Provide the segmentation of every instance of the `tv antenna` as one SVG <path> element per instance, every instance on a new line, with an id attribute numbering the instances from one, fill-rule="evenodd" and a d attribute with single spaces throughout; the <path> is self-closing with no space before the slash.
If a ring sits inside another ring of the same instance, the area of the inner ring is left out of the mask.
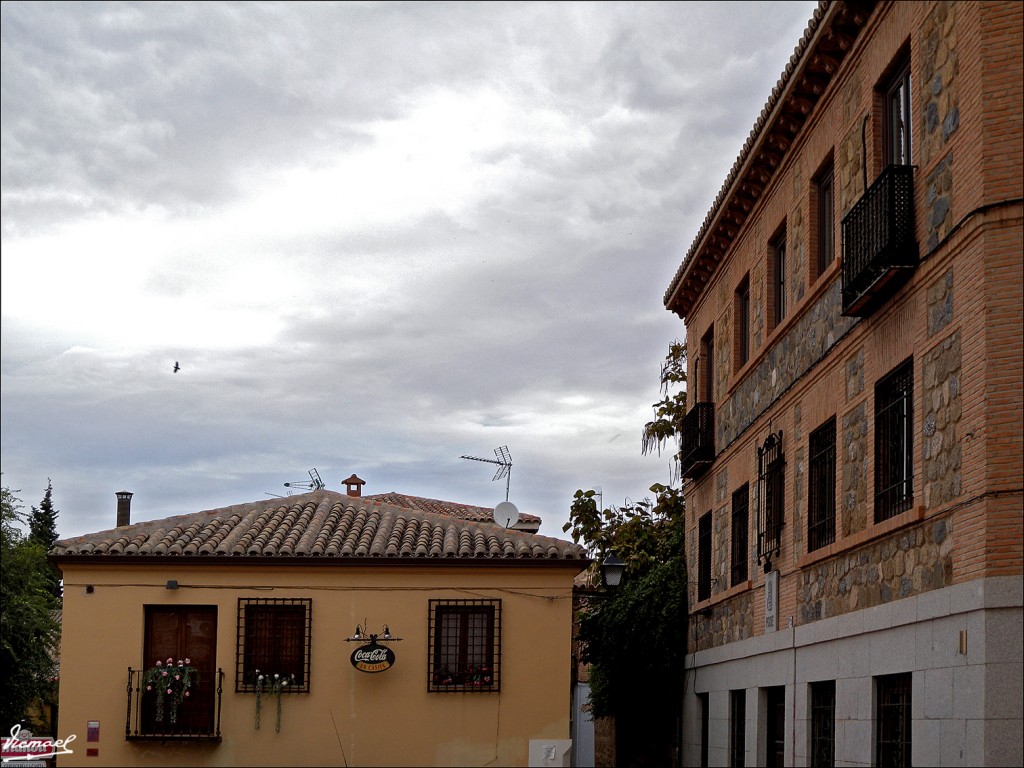
<path id="1" fill-rule="evenodd" d="M 313 468 L 308 471 L 310 481 L 288 482 L 284 483 L 284 487 L 289 488 L 299 488 L 305 490 L 320 490 L 325 488 L 325 484 L 322 480 L 316 468 Z"/>
<path id="2" fill-rule="evenodd" d="M 512 464 L 512 458 L 506 445 L 493 450 L 497 459 L 490 459 L 464 455 L 459 458 L 494 464 L 499 466 L 492 480 L 493 482 L 502 478 L 506 478 L 506 501 L 508 501 L 510 480 L 510 475 Z"/>

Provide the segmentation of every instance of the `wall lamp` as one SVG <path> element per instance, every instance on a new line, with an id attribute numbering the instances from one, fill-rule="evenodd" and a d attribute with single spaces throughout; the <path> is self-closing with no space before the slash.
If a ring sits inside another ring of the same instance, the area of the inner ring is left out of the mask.
<path id="1" fill-rule="evenodd" d="M 381 642 L 394 642 L 401 641 L 403 638 L 392 636 L 388 625 L 384 624 L 380 633 L 369 633 L 364 630 L 363 625 L 357 625 L 353 636 L 345 639 L 345 642 L 378 643 Z"/>
<path id="2" fill-rule="evenodd" d="M 168 580 L 166 583 L 166 589 L 171 590 L 176 590 L 179 588 L 179 584 L 177 580 Z"/>

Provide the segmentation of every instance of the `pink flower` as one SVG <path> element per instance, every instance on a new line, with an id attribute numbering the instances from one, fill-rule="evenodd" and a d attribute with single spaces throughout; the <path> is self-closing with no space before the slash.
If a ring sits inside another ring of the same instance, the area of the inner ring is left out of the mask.
<path id="1" fill-rule="evenodd" d="M 163 671 L 161 674 L 162 674 L 162 677 L 166 677 L 168 676 L 168 672 L 167 671 Z"/>
<path id="2" fill-rule="evenodd" d="M 168 688 L 166 691 L 167 694 L 172 694 L 173 692 L 171 688 Z"/>
<path id="3" fill-rule="evenodd" d="M 192 664 L 191 663 L 190 658 L 186 658 L 185 660 L 185 664 L 188 665 Z"/>
<path id="4" fill-rule="evenodd" d="M 184 693 L 185 698 L 190 696 L 190 692 L 186 690 Z"/>
<path id="5" fill-rule="evenodd" d="M 179 681 L 181 680 L 181 676 L 176 674 L 174 679 L 177 681 Z"/>
<path id="6" fill-rule="evenodd" d="M 146 690 L 148 691 L 152 691 L 152 685 L 147 685 Z"/>
<path id="7" fill-rule="evenodd" d="M 162 666 L 162 662 L 158 660 L 157 662 L 156 660 L 156 665 L 157 667 L 161 667 Z"/>

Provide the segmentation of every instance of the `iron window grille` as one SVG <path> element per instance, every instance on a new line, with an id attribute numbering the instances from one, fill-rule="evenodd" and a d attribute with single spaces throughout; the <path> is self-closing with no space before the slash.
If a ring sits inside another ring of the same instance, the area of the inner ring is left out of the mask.
<path id="1" fill-rule="evenodd" d="M 812 433 L 809 440 L 808 515 L 808 551 L 813 551 L 835 542 L 836 494 L 836 418 L 832 418 Z"/>
<path id="2" fill-rule="evenodd" d="M 736 291 L 735 298 L 736 336 L 736 346 L 737 370 L 746 364 L 749 358 L 750 316 L 750 285 L 749 275 L 744 277 Z"/>
<path id="3" fill-rule="evenodd" d="M 500 691 L 501 671 L 501 599 L 454 600 L 436 599 L 429 602 L 428 692 L 459 692 Z"/>
<path id="4" fill-rule="evenodd" d="M 772 284 L 774 293 L 773 302 L 773 328 L 781 325 L 787 314 L 786 293 L 787 265 L 786 257 L 787 250 L 786 230 L 784 226 L 781 231 L 772 241 L 769 246 L 770 255 L 772 262 Z"/>
<path id="5" fill-rule="evenodd" d="M 744 689 L 730 691 L 730 767 L 735 768 L 743 768 L 745 764 L 746 749 L 745 742 L 746 693 Z"/>
<path id="6" fill-rule="evenodd" d="M 781 546 L 781 529 L 784 524 L 784 478 L 785 458 L 782 449 L 783 432 L 770 433 L 758 451 L 758 474 L 759 496 L 757 547 L 758 561 L 764 563 L 766 572 L 770 570 L 772 557 L 779 553 Z"/>
<path id="7" fill-rule="evenodd" d="M 732 494 L 732 520 L 731 563 L 731 586 L 735 586 L 748 579 L 748 553 L 749 499 L 749 486 L 745 484 Z"/>
<path id="8" fill-rule="evenodd" d="M 834 680 L 811 683 L 811 768 L 833 768 L 835 753 L 835 712 L 836 688 Z"/>
<path id="9" fill-rule="evenodd" d="M 238 598 L 236 678 L 235 692 L 255 692 L 258 674 L 289 676 L 295 678 L 281 691 L 289 693 L 308 693 L 310 689 L 311 633 L 311 598 Z"/>
<path id="10" fill-rule="evenodd" d="M 911 357 L 891 372 L 875 385 L 875 523 L 883 521 L 912 508 L 913 499 L 913 361 Z"/>
<path id="11" fill-rule="evenodd" d="M 903 768 L 911 765 L 912 732 L 911 727 L 911 701 L 912 679 L 911 673 L 891 675 L 876 677 L 876 765 L 880 768 Z"/>
<path id="12" fill-rule="evenodd" d="M 698 587 L 697 600 L 701 601 L 709 599 L 711 595 L 711 587 L 712 579 L 711 574 L 712 518 L 711 511 L 699 518 L 698 529 Z"/>

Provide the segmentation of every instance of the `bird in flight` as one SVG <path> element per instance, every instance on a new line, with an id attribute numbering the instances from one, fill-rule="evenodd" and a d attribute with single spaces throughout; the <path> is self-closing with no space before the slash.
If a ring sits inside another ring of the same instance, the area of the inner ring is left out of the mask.
<path id="1" fill-rule="evenodd" d="M 180 370 L 180 367 L 178 361 L 175 361 L 173 372 L 176 373 Z"/>

